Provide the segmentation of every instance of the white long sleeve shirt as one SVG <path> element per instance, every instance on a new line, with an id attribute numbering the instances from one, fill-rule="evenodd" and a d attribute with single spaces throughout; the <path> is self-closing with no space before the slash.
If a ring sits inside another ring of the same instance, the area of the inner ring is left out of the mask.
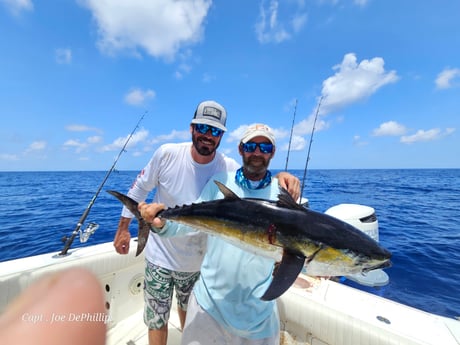
<path id="1" fill-rule="evenodd" d="M 236 170 L 239 166 L 236 161 L 218 152 L 212 161 L 207 164 L 200 164 L 194 161 L 191 155 L 192 142 L 173 144 L 164 144 L 156 150 L 148 164 L 141 172 L 128 192 L 128 196 L 139 202 L 145 201 L 151 190 L 156 189 L 153 201 L 164 204 L 168 207 L 173 207 L 177 205 L 189 204 L 196 201 L 205 185 L 212 176 L 220 172 Z M 145 250 L 145 257 L 149 262 L 174 271 L 193 272 L 199 271 L 206 248 L 206 236 L 200 233 L 192 233 L 182 237 L 168 238 L 162 238 L 151 231 Z M 122 216 L 132 218 L 133 214 L 124 207 L 122 211 Z"/>

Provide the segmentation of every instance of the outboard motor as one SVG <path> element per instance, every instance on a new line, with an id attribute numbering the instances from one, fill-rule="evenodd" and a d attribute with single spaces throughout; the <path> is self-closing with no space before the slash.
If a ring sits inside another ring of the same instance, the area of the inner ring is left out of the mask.
<path id="1" fill-rule="evenodd" d="M 379 242 L 379 236 L 378 221 L 373 208 L 368 206 L 353 204 L 339 204 L 328 209 L 324 213 L 350 224 L 365 233 L 376 241 Z M 388 275 L 382 269 L 377 269 L 364 273 L 355 274 L 344 277 L 362 285 L 373 287 L 388 285 L 389 279 Z"/>

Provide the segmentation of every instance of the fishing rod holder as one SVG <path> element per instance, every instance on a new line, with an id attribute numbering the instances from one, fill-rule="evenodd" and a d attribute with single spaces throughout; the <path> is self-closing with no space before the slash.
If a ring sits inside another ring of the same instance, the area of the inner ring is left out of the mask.
<path id="1" fill-rule="evenodd" d="M 80 243 L 86 243 L 90 236 L 94 234 L 95 232 L 99 227 L 100 226 L 96 223 L 92 222 L 87 225 L 87 226 L 83 231 L 79 230 L 80 239 Z"/>

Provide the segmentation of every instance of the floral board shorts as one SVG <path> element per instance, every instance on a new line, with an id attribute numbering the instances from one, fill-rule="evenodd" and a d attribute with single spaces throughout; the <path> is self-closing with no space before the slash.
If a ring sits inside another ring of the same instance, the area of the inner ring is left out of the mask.
<path id="1" fill-rule="evenodd" d="M 200 272 L 179 272 L 163 268 L 146 261 L 144 288 L 144 322 L 149 329 L 159 329 L 166 325 L 169 319 L 172 301 L 173 291 L 175 288 L 178 307 L 183 310 L 187 310 L 188 300 L 194 285 L 199 276 Z"/>

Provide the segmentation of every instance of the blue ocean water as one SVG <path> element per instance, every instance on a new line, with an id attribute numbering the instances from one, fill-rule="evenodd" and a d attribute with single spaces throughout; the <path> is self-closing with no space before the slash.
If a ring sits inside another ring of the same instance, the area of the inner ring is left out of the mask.
<path id="1" fill-rule="evenodd" d="M 460 169 L 415 169 L 411 170 L 309 170 L 303 196 L 308 197 L 310 208 L 322 212 L 335 204 L 350 203 L 368 205 L 375 209 L 379 223 L 380 243 L 393 253 L 392 266 L 386 270 L 391 282 L 384 287 L 370 289 L 372 293 L 430 312 L 450 317 L 460 316 Z M 59 252 L 63 249 L 62 237 L 71 234 L 105 176 L 107 172 L 0 172 L 0 204 L 2 212 L 0 223 L 0 261 L 50 252 Z M 73 247 L 112 241 L 117 227 L 121 208 L 120 203 L 105 191 L 111 189 L 126 192 L 138 172 L 132 171 L 116 171 L 111 174 L 91 209 L 86 222 L 96 222 L 101 226 L 86 244 L 80 244 L 77 237 Z M 132 222 L 132 235 L 136 234 L 137 222 Z M 302 178 L 304 171 L 290 171 Z"/>

